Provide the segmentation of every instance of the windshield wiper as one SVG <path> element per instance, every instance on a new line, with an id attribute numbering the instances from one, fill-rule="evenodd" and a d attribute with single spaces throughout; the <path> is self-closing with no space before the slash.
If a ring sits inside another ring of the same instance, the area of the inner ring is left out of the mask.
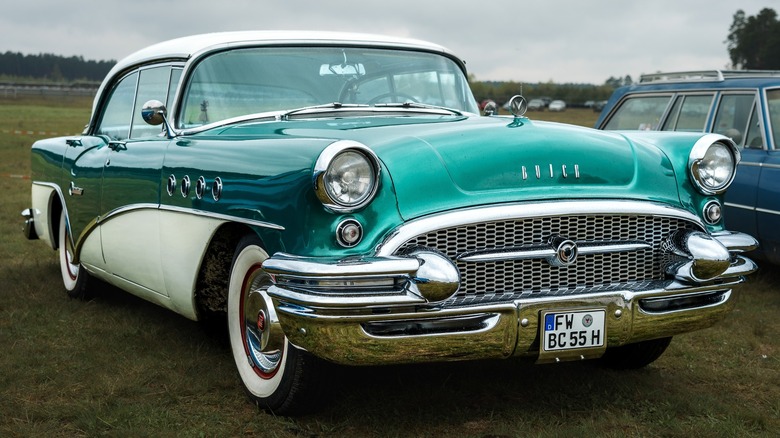
<path id="1" fill-rule="evenodd" d="M 388 108 L 401 108 L 422 109 L 437 110 L 444 111 L 460 116 L 464 115 L 461 111 L 451 108 L 421 103 L 409 101 L 404 102 L 392 103 L 380 103 L 374 104 L 375 107 Z"/>
<path id="2" fill-rule="evenodd" d="M 298 108 L 296 109 L 290 110 L 279 115 L 279 120 L 288 120 L 290 116 L 300 113 L 319 110 L 328 109 L 334 109 L 336 110 L 343 109 L 366 108 L 370 106 L 363 104 L 343 104 L 339 102 L 332 102 L 333 103 Z"/>

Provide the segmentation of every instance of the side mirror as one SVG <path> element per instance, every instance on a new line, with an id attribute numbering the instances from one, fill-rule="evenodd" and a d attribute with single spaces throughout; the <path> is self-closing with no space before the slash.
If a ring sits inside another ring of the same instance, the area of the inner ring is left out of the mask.
<path id="1" fill-rule="evenodd" d="M 144 121 L 148 124 L 155 126 L 162 124 L 164 124 L 166 134 L 168 138 L 173 138 L 175 134 L 167 119 L 167 110 L 164 104 L 157 100 L 149 100 L 142 106 L 141 115 Z"/>
<path id="2" fill-rule="evenodd" d="M 141 110 L 141 114 L 144 121 L 148 124 L 155 126 L 162 124 L 165 120 L 167 116 L 167 110 L 164 104 L 157 100 L 148 100 L 143 106 Z"/>

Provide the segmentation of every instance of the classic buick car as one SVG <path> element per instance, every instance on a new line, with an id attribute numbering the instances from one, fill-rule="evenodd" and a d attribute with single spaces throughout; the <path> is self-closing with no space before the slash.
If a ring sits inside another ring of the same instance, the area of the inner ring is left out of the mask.
<path id="1" fill-rule="evenodd" d="M 728 227 L 754 236 L 760 245 L 754 254 L 776 264 L 780 264 L 780 134 L 780 71 L 736 71 L 706 70 L 642 75 L 639 83 L 616 90 L 596 124 L 596 128 L 611 130 L 653 130 L 699 132 L 714 132 L 730 137 L 738 147 L 742 156 L 735 179 L 725 195 L 724 212 Z"/>
<path id="2" fill-rule="evenodd" d="M 32 147 L 32 207 L 24 211 L 26 234 L 58 251 L 65 290 L 75 298 L 88 293 L 95 277 L 197 321 L 224 314 L 238 375 L 251 399 L 265 409 L 291 414 L 312 404 L 321 360 L 350 366 L 528 356 L 540 363 L 592 359 L 620 368 L 643 367 L 658 358 L 677 334 L 711 326 L 732 309 L 734 290 L 757 266 L 741 254 L 757 244 L 751 236 L 724 230 L 721 195 L 733 180 L 740 153 L 731 139 L 717 134 L 613 133 L 525 119 L 525 99 L 512 98 L 513 116 L 481 116 L 468 85 L 464 62 L 443 47 L 420 41 L 338 33 L 244 32 L 202 35 L 167 41 L 130 55 L 115 66 L 98 91 L 90 121 L 81 135 L 41 140 Z"/>

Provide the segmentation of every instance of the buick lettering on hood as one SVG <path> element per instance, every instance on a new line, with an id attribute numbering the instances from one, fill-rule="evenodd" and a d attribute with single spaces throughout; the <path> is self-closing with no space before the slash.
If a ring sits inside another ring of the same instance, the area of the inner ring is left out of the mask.
<path id="1" fill-rule="evenodd" d="M 525 98 L 516 95 L 509 106 L 514 114 L 499 115 L 494 105 L 481 114 L 469 87 L 464 62 L 444 47 L 426 42 L 369 35 L 313 32 L 233 32 L 186 37 L 150 46 L 119 61 L 98 90 L 91 117 L 81 135 L 40 140 L 32 146 L 32 205 L 23 212 L 26 237 L 43 241 L 59 254 L 64 289 L 72 298 L 97 293 L 97 278 L 194 320 L 224 318 L 238 375 L 250 398 L 270 412 L 290 414 L 316 406 L 322 362 L 357 365 L 529 357 L 540 363 L 592 359 L 616 368 L 642 368 L 660 357 L 675 335 L 712 326 L 732 309 L 736 288 L 757 266 L 742 254 L 756 247 L 753 237 L 724 229 L 722 196 L 732 181 L 741 154 L 729 138 L 711 133 L 607 132 L 527 119 Z"/>

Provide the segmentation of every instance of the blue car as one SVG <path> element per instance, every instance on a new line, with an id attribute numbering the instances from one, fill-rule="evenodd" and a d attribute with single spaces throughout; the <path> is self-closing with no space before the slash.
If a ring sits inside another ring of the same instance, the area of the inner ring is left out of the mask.
<path id="1" fill-rule="evenodd" d="M 780 143 L 780 71 L 727 71 L 714 70 L 674 73 L 660 73 L 642 76 L 639 83 L 617 89 L 611 97 L 596 123 L 595 128 L 605 130 L 650 130 L 719 133 L 731 138 L 741 151 L 741 161 L 733 183 L 725 194 L 725 216 L 728 228 L 741 231 L 756 237 L 760 244 L 756 254 L 775 264 L 780 264 Z"/>

